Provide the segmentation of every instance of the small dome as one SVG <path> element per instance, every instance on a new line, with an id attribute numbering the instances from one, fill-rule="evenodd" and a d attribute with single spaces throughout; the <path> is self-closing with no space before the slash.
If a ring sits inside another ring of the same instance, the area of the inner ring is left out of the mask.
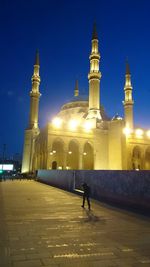
<path id="1" fill-rule="evenodd" d="M 112 119 L 113 120 L 121 120 L 124 119 L 120 116 L 119 116 L 118 112 Z"/>

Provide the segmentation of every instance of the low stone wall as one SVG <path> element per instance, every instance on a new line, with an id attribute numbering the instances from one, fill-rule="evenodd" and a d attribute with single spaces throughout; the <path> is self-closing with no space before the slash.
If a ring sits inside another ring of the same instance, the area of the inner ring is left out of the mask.
<path id="1" fill-rule="evenodd" d="M 67 190 L 68 191 L 73 191 L 74 189 L 74 171 L 62 170 L 38 170 L 37 176 L 38 180 L 39 181 L 56 187 Z"/>
<path id="2" fill-rule="evenodd" d="M 140 209 L 145 209 L 150 211 L 150 171 L 119 171 L 87 170 L 75 170 L 77 171 L 69 170 L 38 170 L 38 180 L 47 184 L 61 188 L 72 192 L 77 189 L 82 190 L 82 183 L 85 182 L 90 186 L 91 190 L 91 197 L 95 199 L 110 202 L 116 203 L 120 205 L 128 206 Z"/>

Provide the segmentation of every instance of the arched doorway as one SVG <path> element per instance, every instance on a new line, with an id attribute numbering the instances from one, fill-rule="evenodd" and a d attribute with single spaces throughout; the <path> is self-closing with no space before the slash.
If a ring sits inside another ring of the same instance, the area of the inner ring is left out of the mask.
<path id="1" fill-rule="evenodd" d="M 63 154 L 64 150 L 63 147 L 63 141 L 59 140 L 55 140 L 52 145 L 52 150 L 50 152 L 50 168 L 53 169 L 63 169 Z"/>
<path id="2" fill-rule="evenodd" d="M 149 146 L 146 150 L 145 155 L 145 168 L 146 170 L 150 170 L 150 148 Z"/>
<path id="3" fill-rule="evenodd" d="M 66 168 L 71 169 L 75 169 L 73 170 L 79 169 L 79 147 L 77 142 L 73 140 L 71 141 L 70 142 L 68 148 L 67 160 L 67 164 Z"/>
<path id="4" fill-rule="evenodd" d="M 57 161 L 52 161 L 52 169 L 57 169 Z"/>
<path id="5" fill-rule="evenodd" d="M 140 147 L 136 146 L 133 148 L 132 159 L 132 168 L 136 170 L 138 170 L 142 169 L 142 162 L 141 155 L 141 151 Z"/>
<path id="6" fill-rule="evenodd" d="M 88 142 L 84 145 L 83 158 L 83 169 L 93 170 L 94 168 L 94 154 L 93 149 L 89 142 Z"/>

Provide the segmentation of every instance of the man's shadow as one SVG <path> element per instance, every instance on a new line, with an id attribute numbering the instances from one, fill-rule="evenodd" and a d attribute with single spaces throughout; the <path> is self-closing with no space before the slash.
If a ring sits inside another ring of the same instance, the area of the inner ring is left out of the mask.
<path id="1" fill-rule="evenodd" d="M 93 210 L 91 210 L 83 209 L 83 211 L 86 215 L 86 217 L 84 217 L 84 222 L 88 222 L 92 223 L 101 222 L 105 223 L 105 219 L 101 217 L 99 217 L 96 215 L 95 215 Z"/>

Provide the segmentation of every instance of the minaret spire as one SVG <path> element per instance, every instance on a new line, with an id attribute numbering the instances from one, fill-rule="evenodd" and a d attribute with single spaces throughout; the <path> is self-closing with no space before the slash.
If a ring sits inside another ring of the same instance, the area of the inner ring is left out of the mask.
<path id="1" fill-rule="evenodd" d="M 126 75 L 130 75 L 130 69 L 129 64 L 127 59 L 126 61 Z"/>
<path id="2" fill-rule="evenodd" d="M 93 27 L 92 40 L 95 39 L 99 40 L 98 39 L 97 28 L 96 27 L 96 23 L 95 21 Z"/>
<path id="3" fill-rule="evenodd" d="M 29 125 L 29 129 L 36 128 L 38 128 L 38 117 L 39 105 L 39 101 L 40 95 L 41 95 L 39 91 L 40 79 L 39 71 L 40 67 L 39 62 L 39 53 L 37 50 L 36 54 L 34 68 L 33 75 L 31 80 L 32 82 L 32 88 L 30 92 L 30 98 L 31 96 L 30 103 L 30 108 Z"/>
<path id="4" fill-rule="evenodd" d="M 89 85 L 89 108 L 88 117 L 86 118 L 91 119 L 95 118 L 97 119 L 101 119 L 100 108 L 100 87 L 101 71 L 100 73 L 99 68 L 100 54 L 98 48 L 98 36 L 96 28 L 96 24 L 94 23 L 93 31 L 92 36 L 92 45 L 90 57 L 89 56 L 90 62 L 90 71 L 88 75 Z"/>
<path id="5" fill-rule="evenodd" d="M 124 88 L 125 98 L 123 102 L 124 108 L 124 115 L 125 119 L 126 127 L 128 127 L 132 129 L 133 127 L 133 106 L 134 102 L 132 96 L 132 88 L 133 90 L 131 83 L 131 78 L 130 69 L 128 61 L 126 61 L 126 69 L 125 80 L 125 84 Z"/>
<path id="6" fill-rule="evenodd" d="M 35 65 L 41 66 L 40 65 L 39 52 L 40 51 L 36 50 L 35 62 L 34 66 Z"/>
<path id="7" fill-rule="evenodd" d="M 74 95 L 76 98 L 79 94 L 79 90 L 78 81 L 77 79 L 75 85 Z"/>

